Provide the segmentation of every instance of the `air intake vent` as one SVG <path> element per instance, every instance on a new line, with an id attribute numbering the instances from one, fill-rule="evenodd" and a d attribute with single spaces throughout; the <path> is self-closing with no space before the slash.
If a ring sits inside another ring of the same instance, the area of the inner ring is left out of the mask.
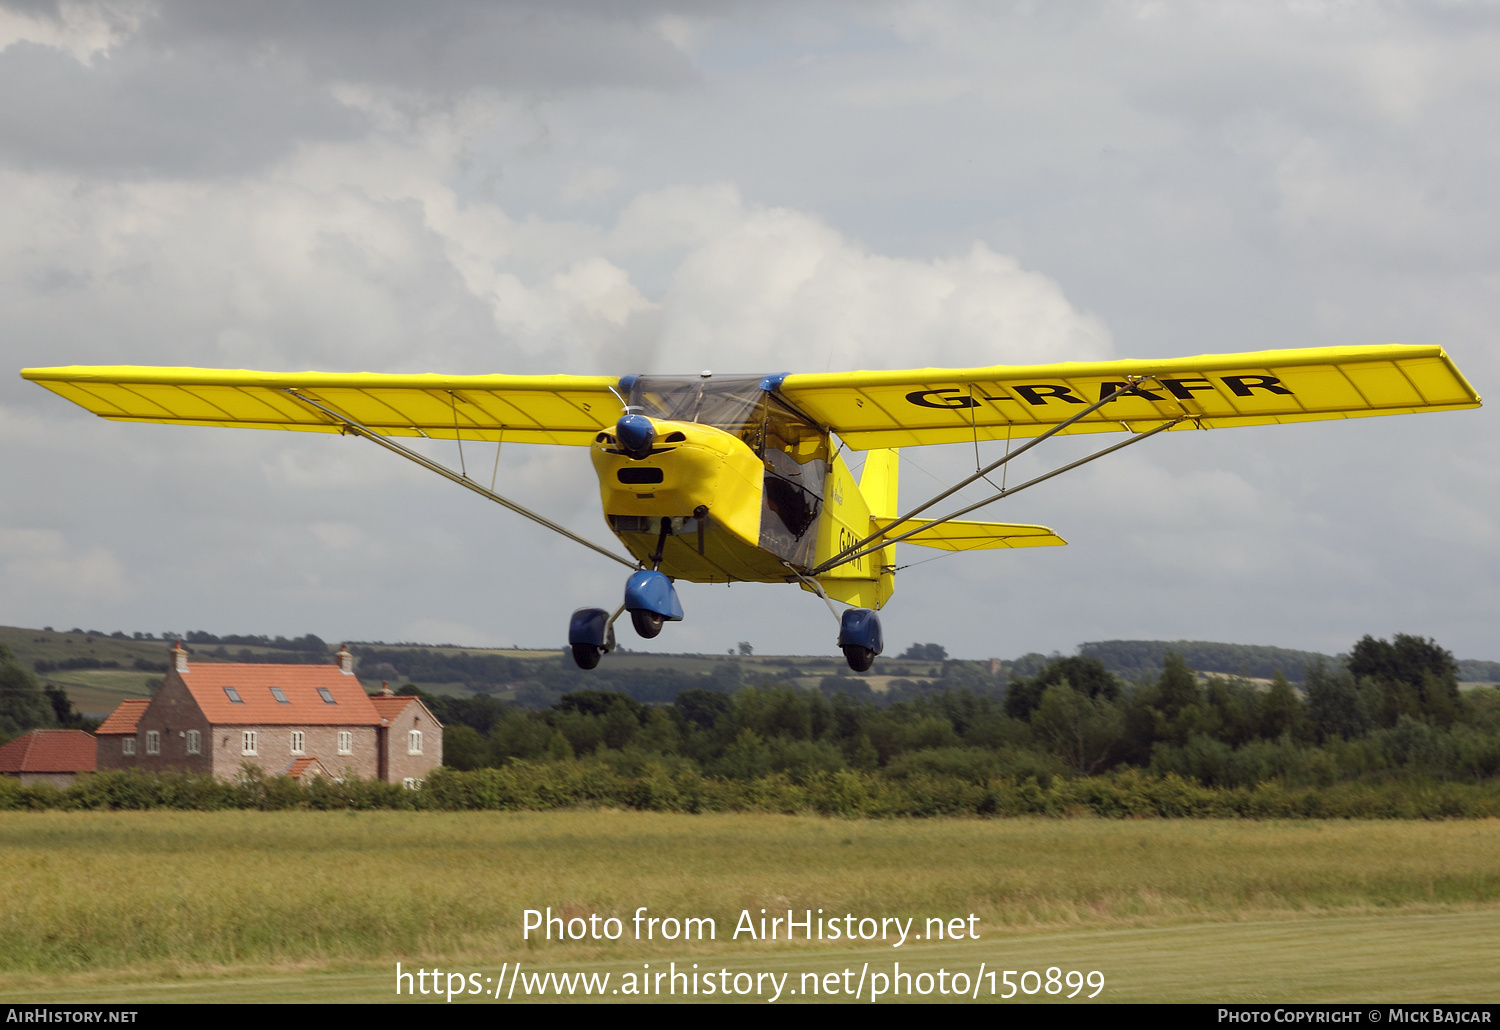
<path id="1" fill-rule="evenodd" d="M 654 467 L 622 467 L 617 472 L 618 479 L 621 483 L 634 485 L 643 484 L 658 484 L 663 482 L 664 478 L 662 469 Z"/>

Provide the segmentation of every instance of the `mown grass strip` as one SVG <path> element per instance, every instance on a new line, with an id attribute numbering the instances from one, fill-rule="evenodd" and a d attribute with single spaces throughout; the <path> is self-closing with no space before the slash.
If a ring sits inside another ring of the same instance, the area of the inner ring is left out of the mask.
<path id="1" fill-rule="evenodd" d="M 1500 822 L 1049 820 L 847 820 L 743 814 L 691 816 L 613 811 L 532 813 L 230 812 L 14 813 L 0 815 L 0 974 L 51 974 L 119 969 L 150 979 L 282 964 L 444 959 L 474 962 L 593 962 L 631 958 L 645 941 L 522 941 L 522 911 L 549 907 L 566 917 L 599 913 L 627 920 L 640 905 L 657 915 L 713 917 L 717 940 L 676 948 L 704 956 L 742 955 L 761 946 L 727 939 L 743 909 L 925 918 L 977 915 L 986 936 L 1241 922 L 1380 912 L 1453 912 L 1500 907 Z"/>
<path id="2" fill-rule="evenodd" d="M 898 956 L 885 949 L 822 948 L 803 954 L 753 952 L 705 958 L 645 949 L 635 959 L 526 963 L 527 972 L 608 973 L 611 992 L 620 986 L 623 974 L 697 958 L 700 969 L 786 973 L 784 1003 L 849 1001 L 843 994 L 804 995 L 802 975 L 869 969 L 891 973 L 897 960 L 906 972 L 977 972 L 982 962 L 987 969 L 1101 971 L 1106 981 L 1099 1002 L 1298 1003 L 1404 1004 L 1454 1002 L 1494 1004 L 1500 996 L 1493 974 L 1493 911 L 1398 913 L 1140 928 L 1111 928 L 1010 934 Z M 90 974 L 0 978 L 0 1003 L 361 1003 L 450 1004 L 442 995 L 395 995 L 394 963 L 378 965 L 324 965 L 300 970 L 252 968 L 168 979 Z M 427 966 L 493 977 L 500 968 L 466 956 L 454 960 L 434 959 Z M 879 1001 L 968 1004 L 972 999 L 933 991 L 928 995 L 885 996 Z M 1088 999 L 1046 995 L 1045 990 L 1009 1002 L 1087 1005 Z M 502 1006 L 516 1001 L 463 995 L 451 1003 Z M 702 1003 L 724 999 L 671 995 L 637 1000 Z M 602 999 L 526 995 L 520 1000 L 550 1002 Z M 633 998 L 610 993 L 601 1000 L 618 1003 Z M 979 1001 L 991 1002 L 986 981 Z"/>

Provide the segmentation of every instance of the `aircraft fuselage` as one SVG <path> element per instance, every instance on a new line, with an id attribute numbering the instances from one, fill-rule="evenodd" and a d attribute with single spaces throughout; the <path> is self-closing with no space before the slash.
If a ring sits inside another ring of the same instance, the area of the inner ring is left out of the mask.
<path id="1" fill-rule="evenodd" d="M 632 453 L 621 431 L 598 433 L 591 451 L 607 524 L 635 558 L 653 566 L 660 547 L 660 570 L 670 577 L 699 583 L 801 582 L 807 571 L 872 532 L 872 516 L 895 514 L 895 452 L 869 451 L 863 492 L 826 431 L 749 378 L 684 379 L 642 376 L 631 383 L 631 409 L 650 435 Z M 829 597 L 862 607 L 879 608 L 889 598 L 893 585 L 891 547 L 838 567 L 816 578 Z"/>

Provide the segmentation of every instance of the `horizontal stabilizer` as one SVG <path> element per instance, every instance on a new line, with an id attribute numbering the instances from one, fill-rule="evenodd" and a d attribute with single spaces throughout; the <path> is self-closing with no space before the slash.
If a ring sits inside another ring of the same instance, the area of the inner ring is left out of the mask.
<path id="1" fill-rule="evenodd" d="M 901 542 L 950 551 L 963 551 L 979 549 L 1061 546 L 1067 543 L 1051 529 L 1045 526 L 953 520 L 934 525 L 932 520 L 910 519 L 898 526 L 893 534 L 898 536 L 918 527 L 927 527 Z M 883 529 L 895 522 L 894 518 L 872 518 L 873 528 Z"/>

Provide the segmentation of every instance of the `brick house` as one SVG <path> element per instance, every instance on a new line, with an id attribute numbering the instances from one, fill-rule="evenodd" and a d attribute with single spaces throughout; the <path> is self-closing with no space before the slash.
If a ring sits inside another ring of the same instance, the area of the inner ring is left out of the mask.
<path id="1" fill-rule="evenodd" d="M 46 783 L 61 788 L 71 785 L 79 773 L 92 772 L 96 767 L 96 738 L 82 730 L 35 729 L 23 734 L 0 747 L 0 774 L 18 777 L 23 785 Z"/>
<path id="2" fill-rule="evenodd" d="M 150 699 L 127 699 L 122 701 L 95 731 L 99 753 L 104 762 L 97 767 L 103 769 L 126 768 L 116 760 L 120 755 L 135 755 L 136 743 L 124 744 L 125 739 L 134 740 L 140 716 L 151 703 Z"/>
<path id="3" fill-rule="evenodd" d="M 395 706 L 388 697 L 380 701 L 389 711 L 380 711 L 353 674 L 353 656 L 341 649 L 338 665 L 281 665 L 250 663 L 189 663 L 180 643 L 173 652 L 174 662 L 153 699 L 124 701 L 99 728 L 98 769 L 178 770 L 233 779 L 247 762 L 269 775 L 348 775 L 414 784 L 442 762 L 442 727 L 420 703 Z M 401 728 L 391 733 L 393 721 Z"/>
<path id="4" fill-rule="evenodd" d="M 389 782 L 402 782 L 412 787 L 442 761 L 442 727 L 418 698 L 393 694 L 386 684 L 380 693 L 369 698 L 382 720 L 378 733 L 378 753 L 382 762 L 376 775 Z"/>

